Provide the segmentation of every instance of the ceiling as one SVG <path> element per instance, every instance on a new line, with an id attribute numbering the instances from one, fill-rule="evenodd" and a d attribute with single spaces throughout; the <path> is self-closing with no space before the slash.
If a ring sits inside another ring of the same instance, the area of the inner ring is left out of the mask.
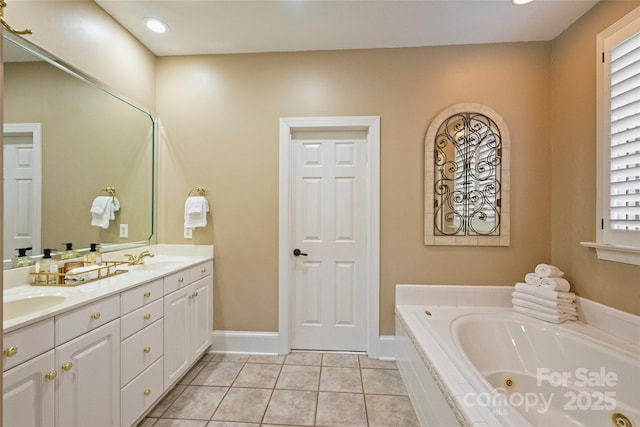
<path id="1" fill-rule="evenodd" d="M 510 0 L 244 0 L 95 0 L 95 2 L 158 56 L 263 52 L 379 48 L 552 40 L 594 5 L 599 0 L 538 0 L 519 7 Z M 168 24 L 169 30 L 163 34 L 152 33 L 146 29 L 144 18 L 158 18 Z"/>

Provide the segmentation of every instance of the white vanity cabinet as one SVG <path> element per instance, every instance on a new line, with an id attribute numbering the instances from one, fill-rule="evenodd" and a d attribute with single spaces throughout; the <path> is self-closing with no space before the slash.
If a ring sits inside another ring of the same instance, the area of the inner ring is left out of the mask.
<path id="1" fill-rule="evenodd" d="M 212 308 L 213 262 L 207 262 L 183 271 L 165 277 L 164 317 L 165 324 L 164 337 L 164 384 L 165 390 L 172 386 L 186 371 L 192 363 L 206 351 L 210 344 L 210 333 L 212 317 Z"/>

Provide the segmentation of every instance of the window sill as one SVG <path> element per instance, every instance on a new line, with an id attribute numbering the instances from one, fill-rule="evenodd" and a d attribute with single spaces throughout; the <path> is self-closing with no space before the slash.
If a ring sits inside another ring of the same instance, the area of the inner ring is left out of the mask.
<path id="1" fill-rule="evenodd" d="M 603 244 L 592 242 L 580 242 L 582 246 L 588 247 L 596 249 L 598 259 L 629 264 L 638 265 L 640 266 L 640 247 L 623 246 L 619 245 Z"/>

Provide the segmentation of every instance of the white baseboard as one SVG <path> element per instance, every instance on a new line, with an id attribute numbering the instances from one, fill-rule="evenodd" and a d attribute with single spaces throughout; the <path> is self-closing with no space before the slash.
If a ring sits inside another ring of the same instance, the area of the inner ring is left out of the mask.
<path id="1" fill-rule="evenodd" d="M 222 330 L 212 332 L 211 339 L 212 345 L 209 350 L 210 352 L 225 353 L 240 353 L 251 354 L 272 355 L 279 354 L 279 332 L 230 331 Z M 395 360 L 396 356 L 395 341 L 395 336 L 379 336 L 378 349 L 378 357 L 383 360 Z"/>

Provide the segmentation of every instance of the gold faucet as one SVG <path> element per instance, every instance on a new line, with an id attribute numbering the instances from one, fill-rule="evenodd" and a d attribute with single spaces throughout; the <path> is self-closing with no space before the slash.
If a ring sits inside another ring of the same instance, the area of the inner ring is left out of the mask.
<path id="1" fill-rule="evenodd" d="M 127 257 L 127 264 L 130 265 L 139 265 L 144 264 L 144 258 L 147 257 L 151 258 L 155 256 L 154 254 L 149 251 L 144 251 L 139 254 L 135 256 L 131 254 L 124 254 L 125 257 Z"/>

